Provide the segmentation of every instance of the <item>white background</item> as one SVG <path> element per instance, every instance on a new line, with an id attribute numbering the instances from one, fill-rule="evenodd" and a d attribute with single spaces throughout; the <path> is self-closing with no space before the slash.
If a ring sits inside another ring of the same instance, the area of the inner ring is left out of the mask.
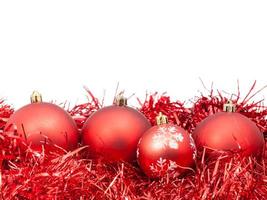
<path id="1" fill-rule="evenodd" d="M 267 84 L 267 1 L 213 1 L 136 1 L 99 1 L 58 1 L 52 0 L 40 1 L 1 1 L 0 6 L 0 97 L 4 98 L 17 108 L 29 102 L 29 94 L 36 89 L 42 92 L 45 100 L 70 101 L 74 104 L 86 101 L 86 93 L 83 89 L 84 84 L 100 99 L 106 89 L 106 105 L 114 95 L 117 82 L 120 82 L 120 89 L 125 89 L 128 96 L 135 92 L 138 97 L 144 97 L 146 92 L 165 91 L 174 98 L 185 100 L 197 95 L 199 90 L 203 90 L 199 77 L 203 80 L 208 87 L 214 81 L 214 88 L 231 92 L 236 92 L 238 78 L 240 82 L 241 91 L 244 96 L 255 79 L 258 83 L 258 89 Z M 265 89 L 258 98 L 267 97 Z M 134 98 L 131 103 L 135 102 Z"/>

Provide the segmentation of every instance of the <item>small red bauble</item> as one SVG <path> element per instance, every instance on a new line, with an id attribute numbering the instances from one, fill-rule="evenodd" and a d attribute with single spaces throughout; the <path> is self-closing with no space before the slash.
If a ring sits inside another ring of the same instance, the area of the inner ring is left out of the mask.
<path id="1" fill-rule="evenodd" d="M 140 140 L 138 145 L 137 154 L 138 163 L 145 174 L 149 177 L 154 178 L 163 177 L 168 173 L 174 176 L 178 176 L 190 168 L 194 167 L 196 156 L 196 147 L 192 137 L 184 129 L 173 124 L 168 124 L 166 116 L 162 115 L 160 114 L 157 118 L 157 124 L 159 125 L 153 127 L 146 131 Z"/>
<path id="2" fill-rule="evenodd" d="M 117 101 L 116 105 L 105 107 L 97 111 L 87 119 L 82 129 L 82 138 L 83 144 L 89 146 L 89 152 L 91 157 L 101 156 L 103 158 L 108 161 L 116 161 L 120 160 L 129 161 L 133 161 L 136 157 L 136 153 L 137 144 L 139 140 L 142 135 L 147 129 L 151 127 L 150 123 L 145 117 L 145 116 L 138 111 L 130 107 L 126 106 L 126 99 L 121 98 Z"/>
<path id="3" fill-rule="evenodd" d="M 56 145 L 67 150 L 72 150 L 77 147 L 79 136 L 77 127 L 74 121 L 68 113 L 64 110 L 58 106 L 51 103 L 46 103 L 41 101 L 41 95 L 35 91 L 32 96 L 32 103 L 23 107 L 18 110 L 11 116 L 6 125 L 4 131 L 11 131 L 15 134 L 22 138 L 23 141 L 30 145 L 32 149 L 36 150 L 40 150 L 43 144 L 46 149 L 48 148 L 51 149 Z"/>
<path id="4" fill-rule="evenodd" d="M 212 152 L 217 155 L 216 151 L 228 151 L 239 152 L 245 156 L 254 155 L 252 156 L 257 156 L 261 154 L 264 146 L 264 139 L 263 135 L 255 124 L 249 119 L 243 115 L 235 112 L 235 106 L 230 102 L 224 106 L 224 110 L 229 112 L 220 112 L 215 114 L 208 117 L 198 124 L 193 134 L 196 144 L 198 148 L 203 149 L 203 147 L 207 147 L 207 149 L 217 150 Z"/>

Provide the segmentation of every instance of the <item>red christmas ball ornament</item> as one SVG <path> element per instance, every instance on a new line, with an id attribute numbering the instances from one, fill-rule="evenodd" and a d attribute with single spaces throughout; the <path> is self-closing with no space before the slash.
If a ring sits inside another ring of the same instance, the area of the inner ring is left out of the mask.
<path id="1" fill-rule="evenodd" d="M 216 150 L 211 152 L 216 155 L 220 151 L 225 151 L 240 152 L 242 156 L 247 156 L 251 155 L 256 156 L 261 155 L 262 151 L 264 147 L 264 139 L 263 135 L 255 124 L 248 118 L 241 114 L 235 112 L 235 105 L 233 105 L 231 101 L 224 105 L 224 112 L 220 112 L 215 114 L 208 117 L 198 124 L 193 134 L 194 139 L 198 148 L 203 150 L 203 147 L 207 147 L 207 149 Z"/>
<path id="2" fill-rule="evenodd" d="M 189 133 L 184 130 L 184 129 L 173 124 L 167 124 L 167 117 L 160 113 L 156 120 L 158 124 L 145 132 L 138 144 L 137 155 L 137 159 L 140 166 L 144 173 L 149 177 L 154 178 L 158 178 L 163 176 L 168 173 L 174 176 L 178 176 L 194 166 L 197 152 L 195 144 L 193 139 Z"/>
<path id="3" fill-rule="evenodd" d="M 41 150 L 42 145 L 47 149 L 51 149 L 56 145 L 67 150 L 72 150 L 77 147 L 79 137 L 78 130 L 74 121 L 68 113 L 64 110 L 58 106 L 51 103 L 42 102 L 42 96 L 37 92 L 33 92 L 31 99 L 32 103 L 25 106 L 16 111 L 10 118 L 7 123 L 5 127 L 4 131 L 13 132 L 29 145 L 35 150 Z"/>
<path id="4" fill-rule="evenodd" d="M 116 161 L 120 160 L 129 161 L 133 161 L 136 157 L 136 153 L 137 144 L 139 140 L 142 135 L 147 129 L 151 127 L 150 123 L 145 117 L 145 116 L 135 109 L 127 106 L 127 99 L 119 95 L 114 105 L 103 108 L 97 111 L 88 118 L 85 123 L 82 129 L 82 138 L 83 144 L 89 146 L 89 153 L 91 157 L 95 157 L 100 156 L 107 161 Z"/>

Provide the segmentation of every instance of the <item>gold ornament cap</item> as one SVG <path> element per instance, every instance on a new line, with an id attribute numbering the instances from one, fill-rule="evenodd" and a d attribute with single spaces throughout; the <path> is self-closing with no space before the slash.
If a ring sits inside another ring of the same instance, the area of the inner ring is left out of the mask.
<path id="1" fill-rule="evenodd" d="M 156 124 L 159 125 L 168 124 L 168 120 L 167 116 L 162 114 L 162 112 L 159 112 L 158 116 L 156 118 Z"/>
<path id="2" fill-rule="evenodd" d="M 115 98 L 114 103 L 114 104 L 118 106 L 127 106 L 127 99 L 128 98 L 124 97 L 123 93 L 118 94 Z"/>
<path id="3" fill-rule="evenodd" d="M 42 102 L 42 97 L 41 93 L 40 93 L 37 91 L 33 91 L 33 92 L 30 98 L 32 104 L 33 103 L 37 103 Z"/>
<path id="4" fill-rule="evenodd" d="M 236 105 L 234 104 L 233 103 L 231 100 L 228 100 L 223 106 L 223 111 L 226 112 L 235 112 L 236 110 Z"/>

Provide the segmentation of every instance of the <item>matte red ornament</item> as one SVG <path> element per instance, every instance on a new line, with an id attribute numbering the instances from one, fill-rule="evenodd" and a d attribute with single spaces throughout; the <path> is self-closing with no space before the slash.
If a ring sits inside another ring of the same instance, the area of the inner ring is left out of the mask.
<path id="1" fill-rule="evenodd" d="M 126 99 L 121 97 L 121 98 L 117 100 L 116 105 L 105 107 L 97 111 L 88 118 L 84 125 L 82 129 L 82 140 L 83 144 L 89 146 L 89 153 L 91 157 L 95 157 L 100 156 L 108 161 L 116 161 L 120 160 L 129 161 L 133 161 L 136 157 L 136 152 L 137 144 L 140 138 L 145 131 L 151 127 L 150 122 L 145 117 L 145 116 L 135 109 L 130 107 L 126 106 Z"/>
<path id="2" fill-rule="evenodd" d="M 168 173 L 175 177 L 180 175 L 190 168 L 194 167 L 196 156 L 196 147 L 193 139 L 189 133 L 182 128 L 172 124 L 167 124 L 167 117 L 160 113 L 157 119 L 157 124 L 159 125 L 154 126 L 144 133 L 138 144 L 137 155 L 138 162 L 140 166 L 143 171 L 148 177 L 155 178 L 163 177 Z"/>
<path id="3" fill-rule="evenodd" d="M 10 118 L 7 123 L 5 127 L 4 131 L 11 131 L 15 134 L 21 137 L 32 149 L 36 150 L 40 150 L 43 144 L 45 148 L 51 149 L 56 145 L 67 150 L 72 150 L 77 147 L 79 136 L 77 127 L 75 122 L 67 112 L 58 106 L 51 103 L 42 102 L 41 95 L 35 91 L 32 96 L 32 103 L 25 106 L 16 111 Z"/>
<path id="4" fill-rule="evenodd" d="M 244 156 L 251 156 L 249 155 L 257 156 L 261 154 L 263 150 L 264 146 L 264 138 L 258 127 L 250 119 L 239 113 L 234 113 L 235 109 L 234 105 L 230 102 L 224 105 L 225 112 L 220 112 L 212 115 L 208 117 L 198 124 L 193 134 L 194 139 L 198 148 L 202 150 L 204 146 L 208 149 L 216 150 L 218 152 L 212 151 L 215 156 L 219 151 L 223 151 L 240 152 Z"/>

